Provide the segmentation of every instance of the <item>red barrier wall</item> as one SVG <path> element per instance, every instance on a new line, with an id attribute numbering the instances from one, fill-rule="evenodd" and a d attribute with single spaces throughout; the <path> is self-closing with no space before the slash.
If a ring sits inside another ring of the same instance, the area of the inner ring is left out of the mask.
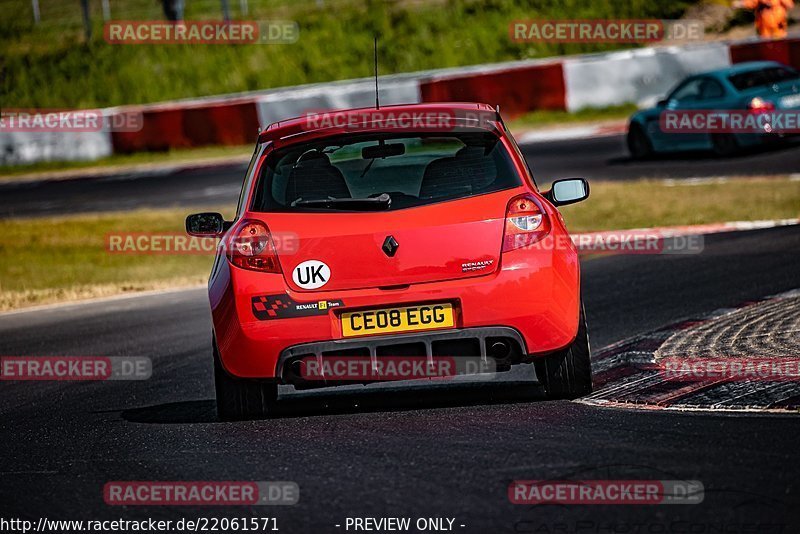
<path id="1" fill-rule="evenodd" d="M 174 107 L 143 110 L 143 128 L 135 132 L 112 132 L 113 153 L 128 153 L 140 151 L 164 151 L 174 148 L 181 148 L 211 145 L 238 145 L 253 143 L 257 137 L 258 123 L 257 107 L 254 101 L 202 105 L 194 105 L 190 107 Z"/>
<path id="2" fill-rule="evenodd" d="M 730 54 L 732 63 L 739 63 L 749 61 L 768 60 L 777 61 L 794 67 L 800 70 L 800 39 L 790 39 L 747 43 L 730 46 Z"/>
<path id="3" fill-rule="evenodd" d="M 445 78 L 428 80 L 420 83 L 421 102 L 444 102 L 449 101 L 478 102 L 494 105 L 499 104 L 504 117 L 508 119 L 536 109 L 566 110 L 565 83 L 561 63 L 553 63 L 484 73 L 474 73 Z"/>

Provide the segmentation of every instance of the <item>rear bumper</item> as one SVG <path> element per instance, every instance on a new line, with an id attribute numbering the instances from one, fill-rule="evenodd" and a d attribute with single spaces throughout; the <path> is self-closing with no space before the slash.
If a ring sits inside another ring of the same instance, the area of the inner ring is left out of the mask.
<path id="1" fill-rule="evenodd" d="M 281 377 L 281 359 L 294 352 L 298 346 L 330 343 L 334 346 L 378 346 L 379 336 L 343 338 L 339 314 L 344 311 L 440 302 L 452 303 L 455 310 L 455 327 L 447 330 L 433 330 L 391 335 L 392 342 L 419 337 L 434 339 L 441 334 L 460 336 L 461 330 L 503 327 L 512 330 L 521 340 L 524 356 L 536 357 L 562 349 L 573 341 L 577 332 L 580 308 L 579 267 L 577 254 L 569 239 L 568 248 L 544 245 L 538 250 L 517 250 L 505 253 L 497 270 L 486 276 L 413 285 L 405 288 L 387 290 L 376 288 L 330 292 L 296 292 L 288 290 L 281 275 L 243 271 L 225 264 L 209 284 L 215 334 L 222 364 L 230 374 L 241 377 L 266 378 Z M 257 317 L 252 303 L 255 297 L 284 296 L 312 311 L 308 315 L 266 319 Z M 324 301 L 326 311 L 312 309 Z M 545 241 L 554 239 L 552 233 Z"/>

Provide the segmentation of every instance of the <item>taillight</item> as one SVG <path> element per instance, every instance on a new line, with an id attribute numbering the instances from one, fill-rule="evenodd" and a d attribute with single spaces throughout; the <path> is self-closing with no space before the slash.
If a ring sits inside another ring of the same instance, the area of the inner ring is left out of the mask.
<path id="1" fill-rule="evenodd" d="M 759 97 L 755 97 L 748 103 L 748 107 L 751 111 L 760 112 L 775 110 L 775 106 L 773 102 L 763 99 Z"/>
<path id="2" fill-rule="evenodd" d="M 550 232 L 550 221 L 539 200 L 527 193 L 513 198 L 508 205 L 506 215 L 503 250 L 505 252 L 528 246 L 544 238 Z"/>
<path id="3" fill-rule="evenodd" d="M 270 273 L 280 273 L 281 271 L 276 252 L 267 226 L 259 221 L 247 220 L 241 220 L 230 233 L 227 239 L 227 252 L 229 261 L 235 266 L 251 270 Z"/>

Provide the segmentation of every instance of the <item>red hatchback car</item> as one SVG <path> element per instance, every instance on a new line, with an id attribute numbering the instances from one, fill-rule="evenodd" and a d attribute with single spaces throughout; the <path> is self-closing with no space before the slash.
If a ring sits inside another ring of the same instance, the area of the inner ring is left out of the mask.
<path id="1" fill-rule="evenodd" d="M 497 111 L 485 104 L 440 103 L 348 110 L 278 122 L 261 132 L 245 178 L 234 222 L 216 213 L 191 214 L 186 220 L 188 234 L 222 239 L 208 284 L 213 321 L 213 347 L 218 413 L 223 420 L 270 415 L 278 396 L 278 384 L 291 384 L 298 388 L 337 385 L 338 380 L 306 380 L 298 362 L 336 357 L 362 357 L 374 362 L 386 357 L 424 358 L 431 363 L 438 357 L 468 356 L 493 360 L 499 372 L 521 363 L 533 363 L 537 382 L 551 398 L 575 398 L 591 392 L 590 351 L 581 298 L 578 256 L 556 207 L 585 199 L 590 193 L 585 179 L 560 180 L 541 194 L 523 157 Z"/>

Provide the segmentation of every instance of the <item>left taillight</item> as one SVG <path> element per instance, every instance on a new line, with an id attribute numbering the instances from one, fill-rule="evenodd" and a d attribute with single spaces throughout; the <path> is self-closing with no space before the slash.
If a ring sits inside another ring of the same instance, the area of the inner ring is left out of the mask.
<path id="1" fill-rule="evenodd" d="M 754 97 L 748 104 L 749 109 L 754 112 L 762 112 L 771 111 L 775 109 L 775 104 L 769 100 L 765 100 L 759 97 Z"/>
<path id="2" fill-rule="evenodd" d="M 550 231 L 550 221 L 540 201 L 530 194 L 523 194 L 511 199 L 507 207 L 505 225 L 503 248 L 503 253 L 533 244 L 545 237 Z"/>
<path id="3" fill-rule="evenodd" d="M 227 255 L 230 262 L 238 267 L 250 270 L 268 273 L 280 273 L 281 269 L 268 227 L 263 222 L 252 220 L 242 220 L 229 232 L 226 241 Z"/>

